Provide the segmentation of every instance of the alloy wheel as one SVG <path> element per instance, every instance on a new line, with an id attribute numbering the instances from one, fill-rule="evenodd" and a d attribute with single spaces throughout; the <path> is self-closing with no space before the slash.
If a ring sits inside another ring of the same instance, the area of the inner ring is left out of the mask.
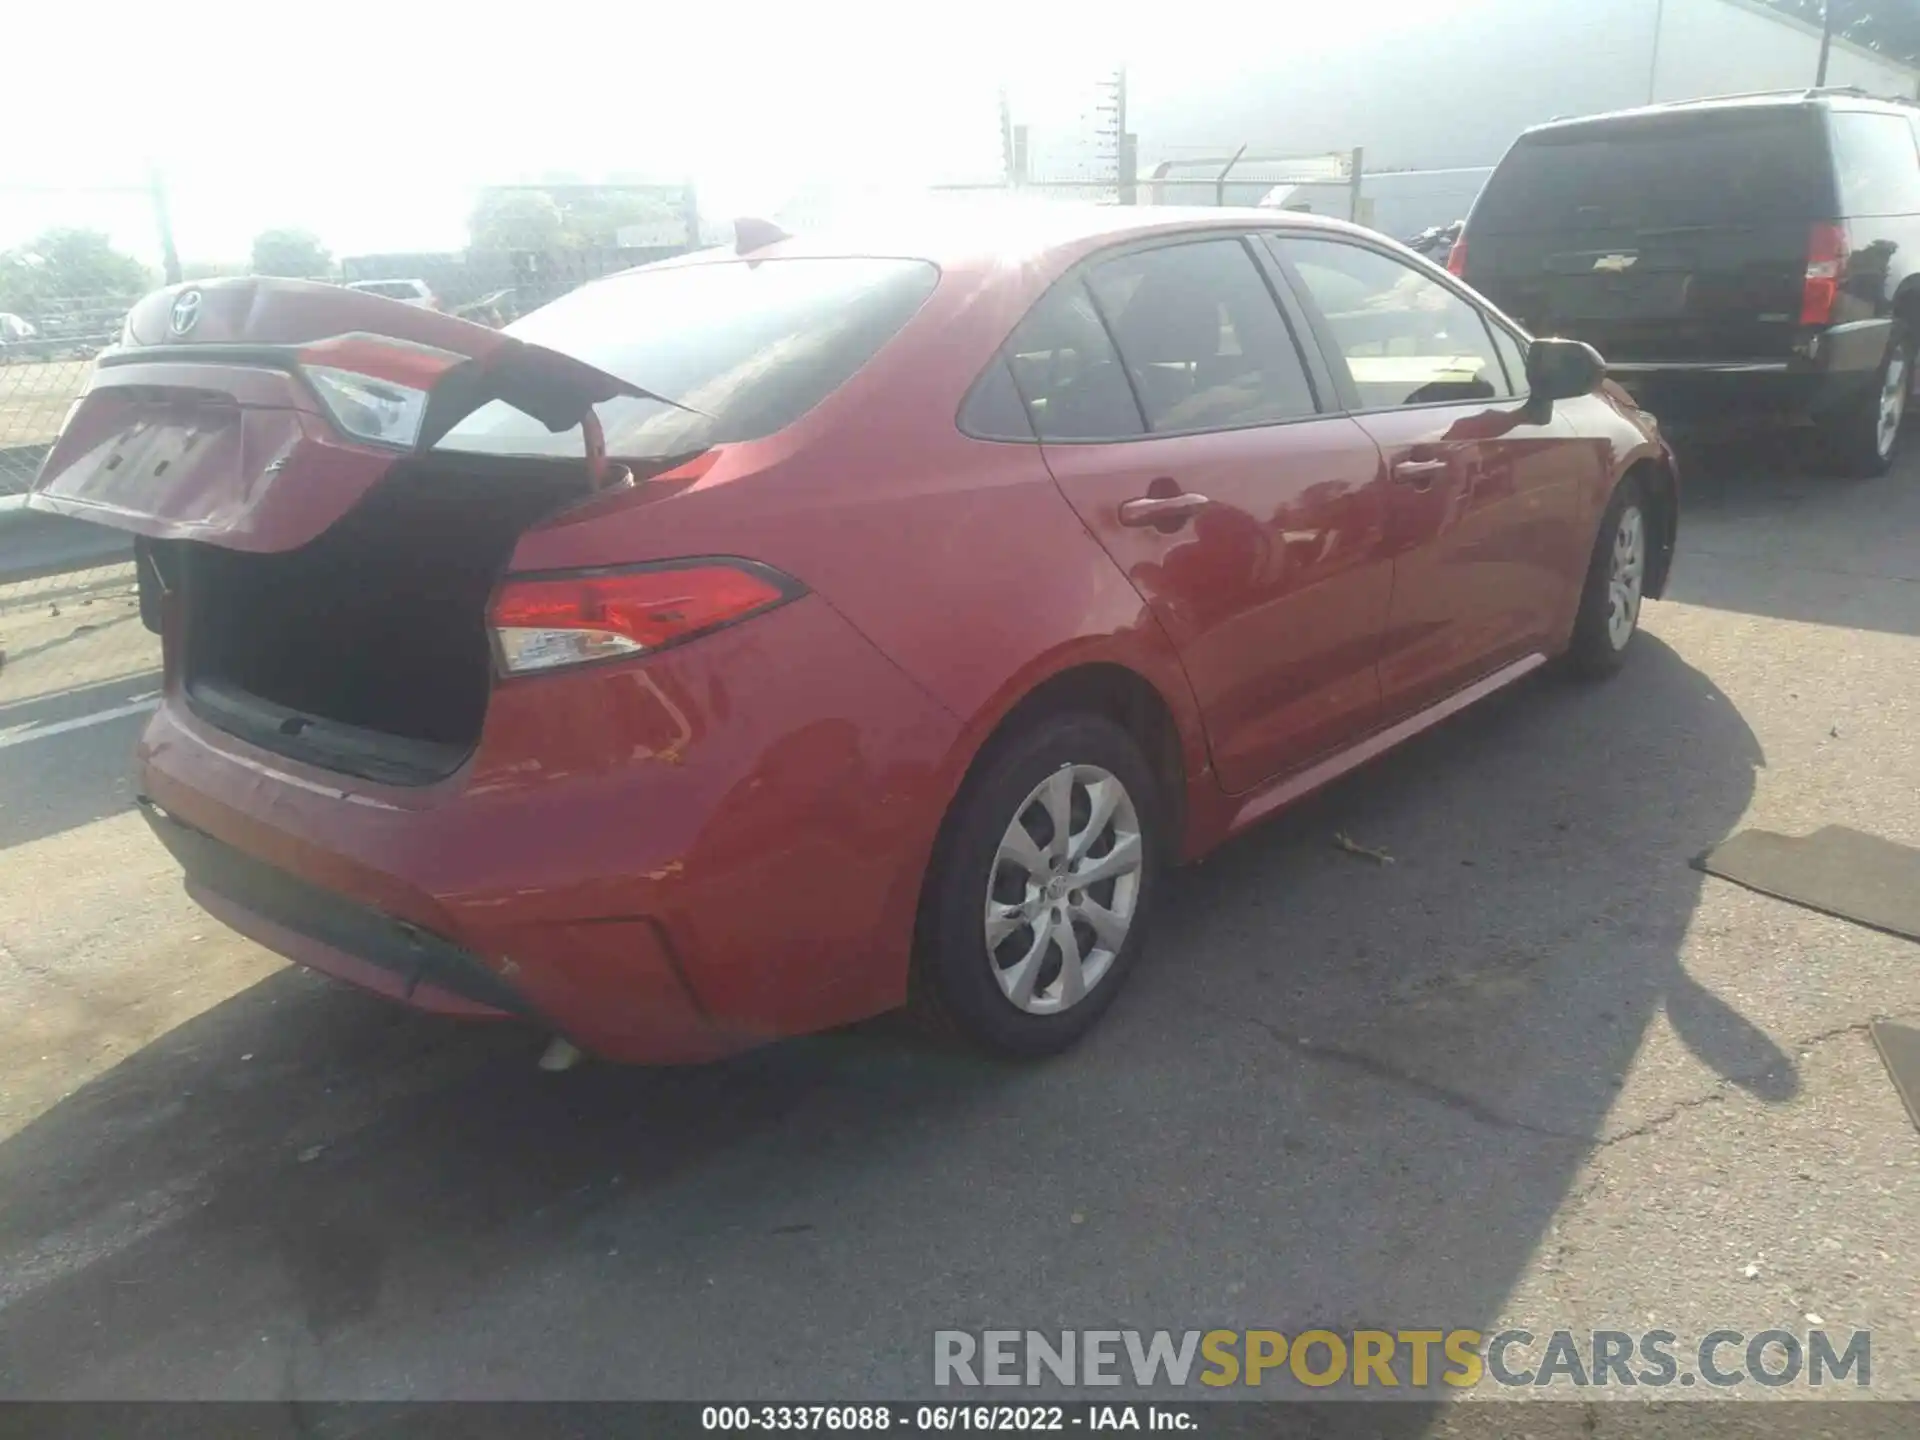
<path id="1" fill-rule="evenodd" d="M 1645 571 L 1645 525 L 1640 507 L 1629 504 L 1621 512 L 1612 547 L 1609 574 L 1609 604 L 1607 626 L 1609 639 L 1615 650 L 1623 649 L 1635 632 L 1642 601 Z"/>
<path id="2" fill-rule="evenodd" d="M 984 910 L 984 939 L 988 962 L 1004 996 L 1020 1010 L 1037 1015 L 1057 1014 L 1076 1005 L 1106 977 L 1128 938 L 1139 902 L 1145 853 L 1138 809 L 1123 783 L 1110 771 L 1095 765 L 1065 765 L 1030 791 L 1004 832 L 992 864 Z"/>

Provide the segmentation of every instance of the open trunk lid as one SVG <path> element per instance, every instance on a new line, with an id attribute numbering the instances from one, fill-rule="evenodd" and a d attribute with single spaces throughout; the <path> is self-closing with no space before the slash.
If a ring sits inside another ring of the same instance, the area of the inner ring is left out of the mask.
<path id="1" fill-rule="evenodd" d="M 375 295 L 315 282 L 252 278 L 177 286 L 151 294 L 132 309 L 120 345 L 103 354 L 46 460 L 27 502 L 33 508 L 94 521 L 155 539 L 196 539 L 255 553 L 289 550 L 308 543 L 353 508 L 398 460 L 427 451 L 459 421 L 489 402 L 501 401 L 558 433 L 580 424 L 596 431 L 592 407 L 621 395 L 662 399 L 569 356 L 457 318 Z"/>
<path id="2" fill-rule="evenodd" d="M 1582 338 L 1614 362 L 1732 362 L 1788 359 L 1797 338 L 1812 226 L 1836 214 L 1831 165 L 1820 112 L 1815 106 L 1728 106 L 1724 108 L 1635 115 L 1545 129 L 1523 136 L 1490 180 L 1467 226 L 1466 279 L 1536 333 Z"/>

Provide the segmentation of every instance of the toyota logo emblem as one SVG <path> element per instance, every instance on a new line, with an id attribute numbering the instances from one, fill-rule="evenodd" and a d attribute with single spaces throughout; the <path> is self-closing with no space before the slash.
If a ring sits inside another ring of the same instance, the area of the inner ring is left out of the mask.
<path id="1" fill-rule="evenodd" d="M 200 317 L 203 297 L 199 289 L 191 289 L 181 293 L 175 301 L 170 314 L 170 332 L 176 336 L 184 336 L 194 329 Z"/>

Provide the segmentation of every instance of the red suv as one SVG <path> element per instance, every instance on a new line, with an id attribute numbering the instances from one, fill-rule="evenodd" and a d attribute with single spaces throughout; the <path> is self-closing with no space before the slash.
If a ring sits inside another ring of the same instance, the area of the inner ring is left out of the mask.
<path id="1" fill-rule="evenodd" d="M 282 955 L 420 1007 L 468 1016 L 520 1016 L 608 1058 L 687 1062 L 911 1004 L 990 1049 L 1031 1056 L 1063 1048 L 1096 1021 L 1138 957 L 1163 863 L 1182 861 L 1557 656 L 1591 674 L 1615 669 L 1668 571 L 1677 520 L 1676 472 L 1664 442 L 1582 344 L 1529 338 L 1441 270 L 1361 230 L 1294 214 L 1111 210 L 915 226 L 850 247 L 772 235 L 597 281 L 500 332 L 338 287 L 250 278 L 171 289 L 141 302 L 46 462 L 31 504 L 136 532 L 145 614 L 165 638 L 165 701 L 140 743 L 142 805 L 206 909 Z"/>

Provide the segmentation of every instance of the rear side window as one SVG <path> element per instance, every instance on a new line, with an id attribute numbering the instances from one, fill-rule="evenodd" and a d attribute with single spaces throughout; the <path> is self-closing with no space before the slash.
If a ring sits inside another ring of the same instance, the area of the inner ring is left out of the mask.
<path id="1" fill-rule="evenodd" d="M 1006 348 L 1007 362 L 1041 440 L 1103 441 L 1133 439 L 1146 431 L 1131 387 L 1083 282 L 1056 285 L 1029 313 L 1013 333 Z"/>
<path id="2" fill-rule="evenodd" d="M 1906 117 L 1865 112 L 1834 112 L 1830 118 L 1833 152 L 1842 214 L 1846 216 L 1876 216 L 1920 213 L 1920 153 L 1916 149 L 1913 129 Z"/>
<path id="3" fill-rule="evenodd" d="M 1522 138 L 1501 163 L 1474 208 L 1469 229 L 1483 233 L 1555 233 L 1735 226 L 1765 220 L 1811 221 L 1832 214 L 1833 196 L 1818 115 L 1809 109 L 1736 108 L 1721 112 L 1700 112 L 1551 130 Z"/>
<path id="4" fill-rule="evenodd" d="M 638 269 L 583 286 L 506 328 L 517 338 L 564 352 L 682 406 L 623 396 L 598 407 L 610 454 L 638 458 L 682 455 L 718 444 L 764 438 L 794 422 L 852 377 L 918 310 L 937 285 L 938 268 L 923 260 L 848 257 L 729 261 Z M 441 443 L 442 448 L 499 453 L 573 455 L 584 453 L 580 432 L 555 435 L 523 413 L 495 401 L 459 423 Z"/>
<path id="5" fill-rule="evenodd" d="M 966 435 L 983 439 L 1032 442 L 1036 436 L 1025 404 L 1014 382 L 1009 364 L 1004 357 L 998 357 L 971 389 L 958 417 L 958 426 Z"/>
<path id="6" fill-rule="evenodd" d="M 1134 383 L 1152 432 L 1175 433 L 1270 424 L 1315 415 L 1314 395 L 1288 325 L 1245 245 L 1237 239 L 1219 239 L 1131 252 L 1094 268 L 1088 281 Z"/>

